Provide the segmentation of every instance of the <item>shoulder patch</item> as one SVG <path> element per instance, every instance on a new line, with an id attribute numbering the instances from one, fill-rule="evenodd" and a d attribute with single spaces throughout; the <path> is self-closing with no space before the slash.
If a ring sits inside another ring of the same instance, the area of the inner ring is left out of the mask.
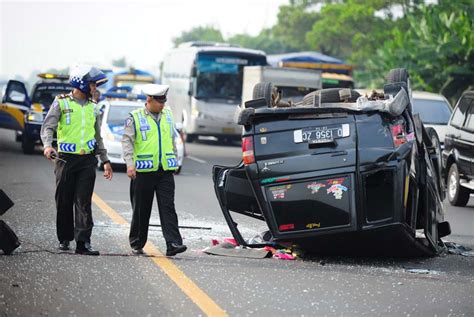
<path id="1" fill-rule="evenodd" d="M 68 97 L 70 95 L 68 94 L 59 94 L 61 95 L 57 95 L 56 98 L 59 99 L 63 99 Z"/>
<path id="2" fill-rule="evenodd" d="M 129 116 L 125 121 L 125 127 L 129 127 L 133 125 L 133 117 Z"/>

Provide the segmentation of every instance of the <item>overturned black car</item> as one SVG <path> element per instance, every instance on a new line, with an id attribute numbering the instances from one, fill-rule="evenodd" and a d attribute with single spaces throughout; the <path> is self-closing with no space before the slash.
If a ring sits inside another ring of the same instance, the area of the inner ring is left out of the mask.
<path id="1" fill-rule="evenodd" d="M 272 236 L 271 243 L 291 242 L 310 252 L 333 254 L 410 256 L 438 254 L 445 248 L 440 238 L 450 234 L 450 224 L 444 221 L 443 200 L 446 192 L 441 174 L 441 163 L 439 143 L 433 142 L 431 136 L 435 131 L 426 131 L 417 114 L 412 113 L 409 78 L 406 69 L 393 69 L 389 74 L 383 93 L 373 92 L 371 96 L 362 96 L 354 90 L 337 88 L 320 90 L 308 94 L 300 103 L 282 102 L 280 91 L 269 82 L 255 85 L 253 100 L 246 102 L 237 120 L 243 126 L 242 141 L 243 161 L 236 167 L 213 166 L 213 178 L 215 191 L 227 223 L 236 241 L 243 246 L 259 247 L 263 244 L 249 244 L 242 236 L 230 211 L 265 221 Z"/>

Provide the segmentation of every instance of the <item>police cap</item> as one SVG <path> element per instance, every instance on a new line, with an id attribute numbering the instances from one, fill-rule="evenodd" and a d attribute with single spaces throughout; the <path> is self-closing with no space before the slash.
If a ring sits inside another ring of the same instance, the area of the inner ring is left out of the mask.
<path id="1" fill-rule="evenodd" d="M 167 98 L 167 93 L 169 89 L 169 85 L 148 84 L 147 84 L 142 87 L 142 93 L 151 97 L 152 97 L 157 100 L 162 102 L 166 102 Z"/>

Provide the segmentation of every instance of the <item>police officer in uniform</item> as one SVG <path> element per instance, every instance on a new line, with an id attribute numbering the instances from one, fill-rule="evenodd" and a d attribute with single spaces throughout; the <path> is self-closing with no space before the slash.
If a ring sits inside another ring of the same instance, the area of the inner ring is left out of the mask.
<path id="1" fill-rule="evenodd" d="M 165 107 L 166 97 L 169 87 L 165 85 L 148 84 L 143 87 L 142 91 L 147 97 L 145 107 L 132 111 L 126 121 L 122 141 L 123 153 L 127 166 L 127 175 L 131 179 L 130 192 L 133 213 L 129 238 L 130 244 L 134 254 L 143 254 L 143 248 L 146 244 L 153 199 L 156 192 L 160 218 L 163 233 L 167 247 L 166 256 L 173 256 L 186 250 L 186 246 L 182 244 L 182 239 L 178 226 L 178 220 L 174 203 L 175 186 L 173 173 L 177 168 L 176 149 L 173 136 L 174 132 L 174 124 L 171 109 Z"/>
<path id="2" fill-rule="evenodd" d="M 97 160 L 95 154 L 99 155 L 104 165 L 104 178 L 112 180 L 112 169 L 100 133 L 100 119 L 96 103 L 91 97 L 99 86 L 107 81 L 105 74 L 97 68 L 88 66 L 78 66 L 70 73 L 70 83 L 73 88 L 72 93 L 56 97 L 48 112 L 41 129 L 41 136 L 44 147 L 44 157 L 55 161 L 56 189 L 55 195 L 57 211 L 57 234 L 60 250 L 69 250 L 69 242 L 74 239 L 76 243 L 75 253 L 87 255 L 99 255 L 99 252 L 92 248 L 90 242 L 93 224 L 91 202 L 96 175 Z M 57 132 L 58 154 L 52 146 L 54 132 Z"/>

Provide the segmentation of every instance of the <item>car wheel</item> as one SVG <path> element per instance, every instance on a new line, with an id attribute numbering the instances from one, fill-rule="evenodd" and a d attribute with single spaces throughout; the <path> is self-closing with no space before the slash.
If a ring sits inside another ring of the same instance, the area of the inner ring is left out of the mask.
<path id="1" fill-rule="evenodd" d="M 303 105 L 312 105 L 315 107 L 319 107 L 319 103 L 336 103 L 345 101 L 341 96 L 341 91 L 348 88 L 328 88 L 312 92 L 304 96 L 301 103 Z M 350 90 L 350 97 L 346 99 L 349 102 L 355 102 L 360 95 L 356 90 Z"/>
<path id="2" fill-rule="evenodd" d="M 32 154 L 34 153 L 35 143 L 34 141 L 27 137 L 27 135 L 23 135 L 22 140 L 22 149 L 24 154 Z"/>
<path id="3" fill-rule="evenodd" d="M 469 200 L 470 196 L 470 190 L 461 186 L 460 181 L 459 171 L 456 163 L 453 163 L 449 170 L 447 182 L 448 184 L 448 199 L 451 205 L 456 206 L 465 206 Z"/>
<path id="4" fill-rule="evenodd" d="M 409 76 L 408 71 L 404 68 L 398 68 L 394 69 L 391 69 L 387 75 L 387 79 L 388 83 L 392 83 L 403 82 L 408 85 L 409 81 Z"/>
<path id="5" fill-rule="evenodd" d="M 253 91 L 253 99 L 261 99 L 261 98 L 265 99 L 265 100 L 267 107 L 272 107 L 272 95 L 274 87 L 272 83 L 268 82 L 262 82 L 255 85 Z"/>

